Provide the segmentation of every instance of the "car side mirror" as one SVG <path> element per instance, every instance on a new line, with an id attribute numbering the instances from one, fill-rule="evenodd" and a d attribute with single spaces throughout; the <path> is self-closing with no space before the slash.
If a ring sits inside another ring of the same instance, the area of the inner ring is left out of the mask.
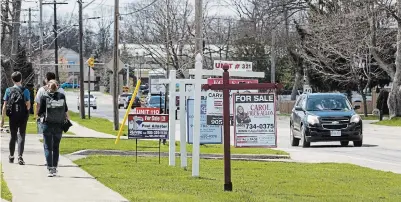
<path id="1" fill-rule="evenodd" d="M 355 107 L 354 105 L 354 110 L 357 110 L 361 108 L 359 107 L 361 106 L 357 105 Z"/>
<path id="2" fill-rule="evenodd" d="M 304 111 L 302 107 L 300 106 L 295 106 L 295 110 L 298 111 Z"/>

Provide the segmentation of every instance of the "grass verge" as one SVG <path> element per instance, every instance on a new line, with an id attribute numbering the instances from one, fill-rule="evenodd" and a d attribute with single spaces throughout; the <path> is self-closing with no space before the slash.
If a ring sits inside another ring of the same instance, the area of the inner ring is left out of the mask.
<path id="1" fill-rule="evenodd" d="M 203 201 L 207 202 L 216 201 L 299 201 L 401 201 L 401 175 L 379 171 L 348 164 L 336 164 L 332 163 L 312 164 L 272 162 L 256 162 L 232 161 L 232 172 L 233 192 L 223 192 L 224 177 L 222 160 L 201 160 L 201 178 L 191 178 L 191 169 L 184 171 L 178 167 L 168 167 L 168 158 L 163 158 L 159 165 L 157 158 L 140 157 L 135 164 L 135 157 L 105 156 L 91 156 L 74 162 L 102 183 L 121 194 L 130 201 Z"/>
<path id="2" fill-rule="evenodd" d="M 377 122 L 371 123 L 373 124 L 385 126 L 396 126 L 401 127 L 401 118 L 399 117 L 395 117 L 397 118 L 394 118 L 390 120 L 385 120 Z"/>
<path id="3" fill-rule="evenodd" d="M 72 153 L 76 151 L 87 149 L 108 150 L 136 151 L 135 150 L 136 143 L 135 140 L 120 140 L 116 146 L 114 139 L 85 138 L 64 138 L 60 146 L 60 154 L 67 154 Z M 270 149 L 266 148 L 237 148 L 231 147 L 231 154 L 276 154 L 287 155 L 289 154 L 283 151 Z M 158 151 L 158 148 L 140 148 L 143 147 L 158 147 L 158 141 L 144 140 L 138 140 L 138 151 Z M 223 153 L 223 145 L 200 145 L 201 153 L 212 153 L 216 154 Z M 161 151 L 165 152 L 169 151 L 169 147 L 167 143 L 166 145 L 161 144 Z M 187 144 L 187 152 L 192 152 L 192 145 Z M 180 150 L 179 142 L 177 142 L 176 152 Z"/>
<path id="4" fill-rule="evenodd" d="M 7 201 L 11 201 L 12 199 L 12 195 L 3 177 L 2 165 L 0 164 L 1 180 L 1 198 L 7 200 Z"/>
<path id="5" fill-rule="evenodd" d="M 117 135 L 118 132 L 114 130 L 114 127 L 112 122 L 108 120 L 109 119 L 95 117 L 91 116 L 91 119 L 82 119 L 80 118 L 80 114 L 75 112 L 69 111 L 70 119 L 75 122 L 83 126 L 96 131 L 99 132 L 113 135 Z M 127 127 L 124 127 L 123 134 L 127 135 Z"/>

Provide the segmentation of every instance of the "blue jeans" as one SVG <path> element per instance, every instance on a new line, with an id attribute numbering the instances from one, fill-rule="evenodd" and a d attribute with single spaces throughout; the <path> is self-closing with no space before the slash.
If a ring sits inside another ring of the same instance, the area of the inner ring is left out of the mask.
<path id="1" fill-rule="evenodd" d="M 48 168 L 55 167 L 59 166 L 58 165 L 59 155 L 59 147 L 62 136 L 62 131 L 61 126 L 49 125 L 43 125 L 43 131 L 44 147 L 44 151 Z"/>

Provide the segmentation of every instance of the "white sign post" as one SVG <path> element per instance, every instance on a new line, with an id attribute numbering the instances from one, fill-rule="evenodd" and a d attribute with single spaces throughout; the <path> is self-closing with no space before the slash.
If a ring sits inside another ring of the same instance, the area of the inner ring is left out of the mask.
<path id="1" fill-rule="evenodd" d="M 175 130 L 176 126 L 175 119 L 175 113 L 174 113 L 176 109 L 175 101 L 176 93 L 176 82 L 177 84 L 176 77 L 176 70 L 170 70 L 170 72 L 169 79 L 159 79 L 157 80 L 157 84 L 169 84 L 169 97 L 170 95 L 169 102 L 169 165 L 171 166 L 175 166 Z"/>
<path id="2" fill-rule="evenodd" d="M 216 69 L 210 70 L 202 69 L 202 57 L 200 53 L 196 57 L 195 69 L 190 69 L 189 72 L 190 75 L 195 75 L 194 96 L 194 106 L 201 106 L 201 94 L 202 76 L 222 76 L 223 71 L 220 69 Z M 196 112 L 198 113 L 194 113 L 193 142 L 192 165 L 192 177 L 199 177 L 199 170 L 200 148 L 200 113 Z M 245 77 L 264 78 L 264 72 L 253 72 L 249 71 L 230 71 L 230 77 Z"/>
<path id="3" fill-rule="evenodd" d="M 179 91 L 180 99 L 179 103 L 180 107 L 180 149 L 181 167 L 185 169 L 186 169 L 187 165 L 187 161 L 186 142 L 186 109 L 185 105 L 186 101 L 185 97 L 193 96 L 194 92 L 192 88 L 190 89 L 186 89 L 186 84 L 195 84 L 196 86 L 196 80 L 192 79 L 178 79 L 179 84 Z M 198 85 L 206 84 L 207 80 L 205 79 L 201 79 L 201 83 Z"/>
<path id="4" fill-rule="evenodd" d="M 207 79 L 201 79 L 200 82 L 196 82 L 196 80 L 192 79 L 176 79 L 176 70 L 170 70 L 169 79 L 159 79 L 154 82 L 159 85 L 162 84 L 169 84 L 169 118 L 169 166 L 175 166 L 175 131 L 176 133 L 175 113 L 174 113 L 176 109 L 175 98 L 177 94 L 176 91 L 176 86 L 178 82 L 180 85 L 180 94 L 179 92 L 180 98 L 180 145 L 181 167 L 185 169 L 187 166 L 186 140 L 186 133 L 185 126 L 186 128 L 185 109 L 185 103 L 186 101 L 185 96 L 193 96 L 194 91 L 185 92 L 185 84 L 197 84 L 200 86 L 203 84 L 207 84 Z"/>

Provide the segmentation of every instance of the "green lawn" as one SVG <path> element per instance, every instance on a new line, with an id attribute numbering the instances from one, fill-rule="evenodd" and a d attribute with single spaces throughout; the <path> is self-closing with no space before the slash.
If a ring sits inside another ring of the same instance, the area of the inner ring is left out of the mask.
<path id="1" fill-rule="evenodd" d="M 7 201 L 11 201 L 12 199 L 12 195 L 7 185 L 7 184 L 3 178 L 2 165 L 0 164 L 1 180 L 1 198 L 7 200 Z"/>
<path id="2" fill-rule="evenodd" d="M 108 150 L 116 150 L 131 151 L 135 151 L 135 147 L 136 143 L 135 140 L 120 140 L 116 146 L 115 139 L 84 138 L 64 138 L 60 146 L 60 154 L 67 154 L 72 153 L 76 151 L 87 149 Z M 237 148 L 231 147 L 231 154 L 280 154 L 287 155 L 289 154 L 283 151 L 264 148 Z M 138 140 L 138 151 L 158 151 L 158 148 L 139 148 L 142 147 L 158 147 L 158 141 L 144 140 Z M 212 153 L 216 154 L 223 153 L 223 145 L 201 145 L 201 153 Z M 165 145 L 161 144 L 161 151 L 168 152 L 169 148 L 168 144 Z M 192 145 L 187 144 L 187 152 L 192 152 Z M 176 151 L 180 151 L 179 141 L 177 142 Z"/>
<path id="3" fill-rule="evenodd" d="M 114 123 L 108 120 L 109 119 L 94 117 L 92 115 L 90 120 L 86 115 L 86 119 L 82 119 L 80 118 L 80 114 L 75 112 L 69 111 L 70 119 L 75 122 L 85 127 L 89 128 L 98 132 L 109 134 L 118 136 L 117 135 L 118 133 L 119 132 L 114 130 Z M 127 126 L 125 126 L 123 131 L 123 135 L 128 133 L 127 130 Z"/>
<path id="4" fill-rule="evenodd" d="M 130 201 L 170 201 L 174 202 L 201 201 L 209 202 L 213 201 L 258 201 L 262 202 L 271 201 L 314 201 L 318 202 L 325 201 L 401 201 L 401 175 L 388 172 L 383 172 L 348 164 L 336 164 L 332 163 L 312 164 L 274 162 L 258 162 L 232 161 L 232 174 L 233 192 L 223 192 L 224 177 L 223 160 L 200 160 L 200 178 L 191 178 L 191 168 L 185 171 L 178 167 L 168 166 L 168 158 L 162 158 L 162 163 L 158 164 L 158 158 L 140 157 L 135 164 L 135 157 L 109 156 L 91 156 L 74 162 L 102 183 L 121 194 Z M 189 159 L 188 166 L 192 164 Z"/>
<path id="5" fill-rule="evenodd" d="M 397 126 L 401 127 L 401 118 L 399 117 L 395 118 L 394 118 L 390 120 L 385 120 L 373 123 L 373 124 L 385 126 Z"/>

